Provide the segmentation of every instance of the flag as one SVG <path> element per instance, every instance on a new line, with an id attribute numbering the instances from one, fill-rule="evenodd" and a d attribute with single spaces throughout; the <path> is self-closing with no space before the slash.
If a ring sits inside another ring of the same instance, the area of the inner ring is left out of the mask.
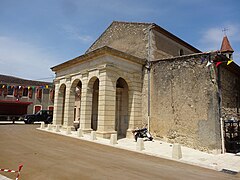
<path id="1" fill-rule="evenodd" d="M 206 66 L 208 67 L 209 66 L 213 63 L 209 61 L 208 61 Z"/>
<path id="2" fill-rule="evenodd" d="M 233 60 L 229 60 L 227 63 L 228 66 L 232 61 L 233 63 Z"/>
<path id="3" fill-rule="evenodd" d="M 216 64 L 216 68 L 217 67 L 223 62 L 217 62 Z"/>

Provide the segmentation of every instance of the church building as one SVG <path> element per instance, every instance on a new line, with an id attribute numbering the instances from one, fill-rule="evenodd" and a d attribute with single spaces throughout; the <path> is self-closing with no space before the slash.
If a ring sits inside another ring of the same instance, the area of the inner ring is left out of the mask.
<path id="1" fill-rule="evenodd" d="M 221 49 L 204 53 L 154 23 L 138 23 L 114 21 L 90 47 L 84 54 L 51 68 L 57 74 L 54 81 L 55 89 L 53 125 L 59 125 L 63 128 L 73 126 L 73 122 L 79 122 L 81 128 L 86 134 L 95 131 L 99 137 L 109 138 L 111 134 L 117 134 L 118 139 L 123 138 L 132 138 L 132 130 L 146 125 L 154 137 L 173 143 L 177 142 L 186 146 L 209 152 L 221 152 L 223 148 L 223 131 L 222 120 L 234 118 L 239 120 L 240 78 L 240 67 L 231 60 L 233 51 L 227 38 L 224 37 Z"/>

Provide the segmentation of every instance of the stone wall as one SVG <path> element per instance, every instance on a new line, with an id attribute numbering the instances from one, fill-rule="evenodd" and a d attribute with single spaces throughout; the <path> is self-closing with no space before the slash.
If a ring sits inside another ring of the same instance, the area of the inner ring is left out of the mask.
<path id="1" fill-rule="evenodd" d="M 151 124 L 150 122 L 151 131 L 155 136 L 169 142 L 177 142 L 187 146 L 205 151 L 219 150 L 221 148 L 220 131 L 218 93 L 217 85 L 215 79 L 215 71 L 214 66 L 206 67 L 206 62 L 201 63 L 201 57 L 193 56 L 187 56 L 185 57 L 174 58 L 168 60 L 155 62 L 152 66 L 151 75 Z"/>
<path id="2" fill-rule="evenodd" d="M 42 89 L 42 97 L 41 99 L 37 99 L 36 94 L 36 87 L 33 91 L 33 98 L 28 101 L 30 101 L 34 102 L 32 103 L 34 104 L 30 104 L 28 107 L 28 114 L 30 114 L 34 113 L 34 106 L 41 106 L 42 108 L 42 110 L 48 110 L 49 108 L 49 106 L 54 106 L 53 104 L 54 102 L 50 100 L 50 88 L 48 89 Z"/>
<path id="3" fill-rule="evenodd" d="M 151 50 L 152 52 L 152 59 L 158 59 L 165 58 L 169 57 L 180 56 L 180 50 L 184 51 L 183 52 L 183 55 L 191 54 L 195 53 L 184 46 L 169 38 L 159 32 L 155 30 L 152 30 L 152 36 L 151 34 L 152 40 Z"/>
<path id="4" fill-rule="evenodd" d="M 237 120 L 240 120 L 240 111 L 239 107 L 240 103 L 240 78 L 239 73 L 234 73 L 227 69 L 226 66 L 222 65 L 223 66 L 220 65 L 219 67 L 221 83 L 221 87 L 222 103 L 222 116 L 223 120 L 228 120 L 233 118 Z"/>
<path id="5" fill-rule="evenodd" d="M 95 42 L 88 50 L 87 53 L 96 49 L 100 48 L 104 46 L 107 46 L 132 55 L 138 57 L 142 58 L 146 58 L 147 56 L 147 49 L 146 45 L 148 44 L 148 27 L 151 25 L 148 23 L 129 23 L 117 22 L 113 22 L 105 31 Z"/>
<path id="6" fill-rule="evenodd" d="M 151 47 L 151 60 L 161 59 L 168 57 L 178 56 L 181 48 L 185 54 L 190 54 L 195 52 L 191 50 L 185 46 L 170 38 L 163 34 L 163 32 L 154 29 L 153 27 L 157 27 L 157 25 L 150 23 L 138 23 L 118 22 L 114 21 L 103 33 L 93 44 L 87 51 L 86 53 L 93 51 L 104 46 L 108 46 L 110 47 L 134 56 L 147 59 L 149 58 L 149 42 Z M 173 36 L 169 32 L 167 36 Z M 152 29 L 150 35 L 149 34 L 149 29 Z"/>

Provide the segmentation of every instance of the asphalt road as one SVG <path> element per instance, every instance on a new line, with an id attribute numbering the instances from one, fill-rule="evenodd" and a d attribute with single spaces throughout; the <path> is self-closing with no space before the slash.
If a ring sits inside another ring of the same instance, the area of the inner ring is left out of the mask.
<path id="1" fill-rule="evenodd" d="M 111 147 L 58 135 L 36 130 L 39 125 L 19 125 L 10 124 L 6 125 L 0 125 L 0 168 L 17 169 L 19 164 L 24 164 L 23 168 L 21 172 L 20 179 L 27 180 L 56 180 L 76 180 L 101 179 L 106 180 L 119 179 L 123 180 L 128 179 L 145 179 L 165 179 L 177 180 L 181 179 L 188 180 L 226 179 L 230 180 L 231 179 L 240 179 L 239 174 L 233 175 L 223 173 L 195 166 L 193 166 L 155 157 L 150 156 Z M 14 173 L 10 173 L 0 172 L 1 174 L 13 179 L 16 177 Z"/>

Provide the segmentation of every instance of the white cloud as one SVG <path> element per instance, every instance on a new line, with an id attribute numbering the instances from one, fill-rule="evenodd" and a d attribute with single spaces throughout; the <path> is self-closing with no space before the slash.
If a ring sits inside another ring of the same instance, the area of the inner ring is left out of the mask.
<path id="1" fill-rule="evenodd" d="M 88 35 L 85 35 L 79 31 L 81 30 L 77 28 L 68 24 L 65 24 L 61 26 L 61 27 L 66 35 L 67 35 L 68 38 L 71 39 L 79 40 L 85 43 L 88 43 L 93 41 L 93 37 L 92 37 Z"/>
<path id="2" fill-rule="evenodd" d="M 240 25 L 238 24 L 227 24 L 220 27 L 211 27 L 203 32 L 202 35 L 202 37 L 199 42 L 202 49 L 207 50 L 216 50 L 220 49 L 221 44 L 224 34 L 223 29 L 225 28 L 227 29 L 226 33 L 231 42 L 240 42 Z"/>
<path id="3" fill-rule="evenodd" d="M 200 38 L 200 44 L 202 45 L 200 45 L 204 51 L 215 50 L 221 49 L 220 48 L 223 35 L 223 33 L 221 29 L 222 28 L 211 28 L 207 30 L 203 33 L 201 40 Z"/>
<path id="4" fill-rule="evenodd" d="M 44 52 L 44 50 L 31 43 L 28 42 L 24 42 L 12 37 L 0 36 L 0 74 L 4 74 L 11 75 L 23 78 L 31 79 L 36 80 L 45 78 L 50 77 L 54 77 L 54 74 L 51 72 L 50 67 L 54 65 L 54 61 L 57 59 L 53 57 L 53 56 L 49 54 Z M 44 81 L 51 81 L 51 79 L 44 79 Z"/>

